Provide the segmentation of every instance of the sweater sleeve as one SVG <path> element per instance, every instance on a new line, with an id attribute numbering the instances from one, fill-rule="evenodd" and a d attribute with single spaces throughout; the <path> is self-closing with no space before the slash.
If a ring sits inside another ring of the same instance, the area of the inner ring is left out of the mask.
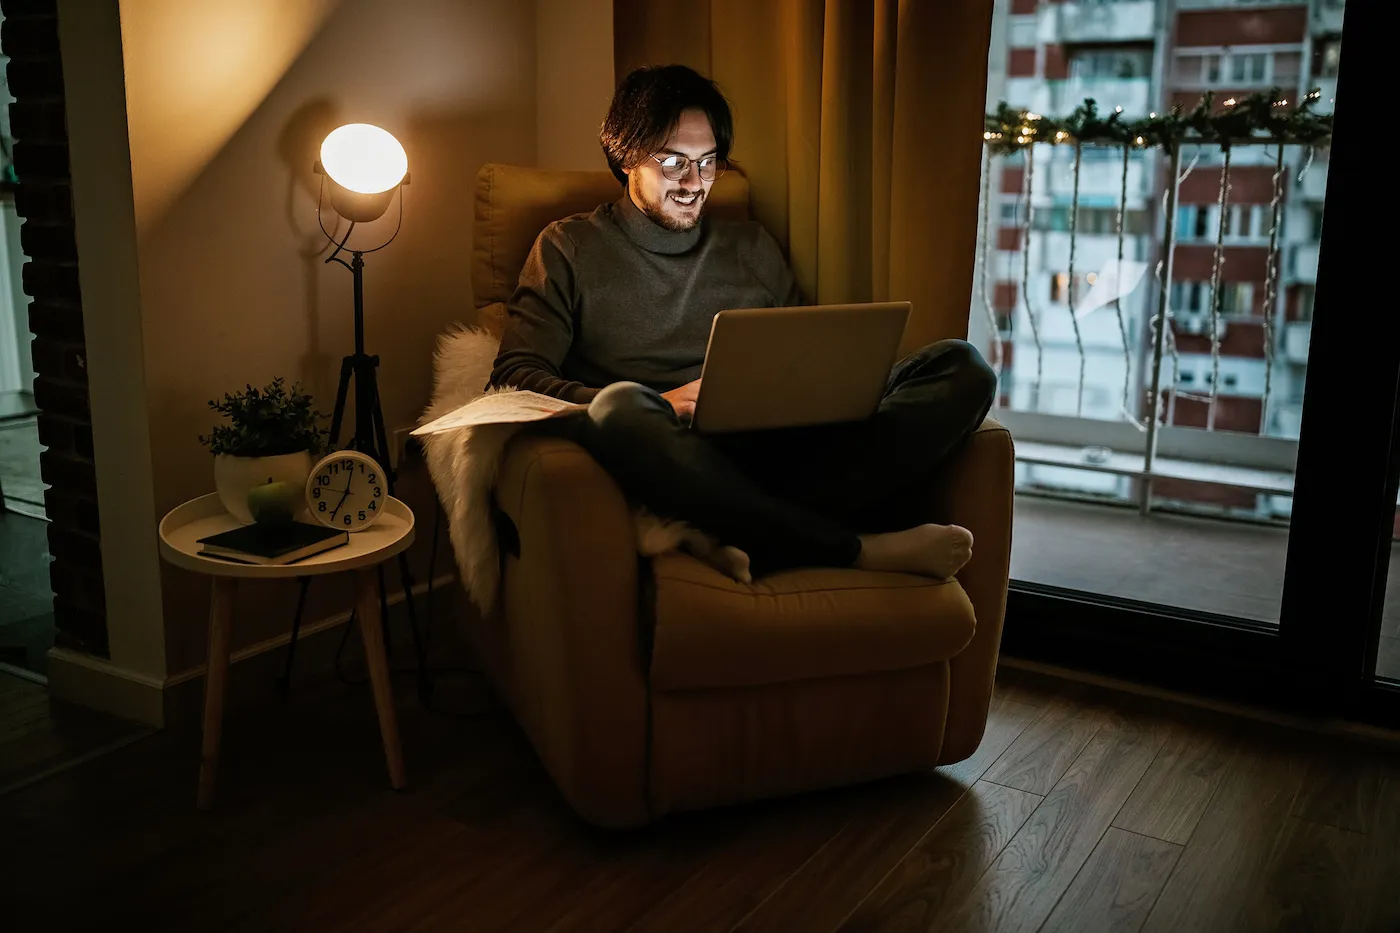
<path id="1" fill-rule="evenodd" d="M 763 226 L 757 225 L 757 242 L 750 260 L 754 274 L 770 295 L 774 307 L 789 307 L 803 305 L 805 300 L 787 261 L 774 237 Z"/>
<path id="2" fill-rule="evenodd" d="M 560 398 L 573 403 L 588 403 L 600 391 L 563 377 L 561 368 L 573 341 L 576 302 L 573 247 L 569 237 L 552 224 L 539 235 L 525 263 L 517 288 L 508 302 L 500 346 L 490 381 L 491 387 L 510 386 Z"/>

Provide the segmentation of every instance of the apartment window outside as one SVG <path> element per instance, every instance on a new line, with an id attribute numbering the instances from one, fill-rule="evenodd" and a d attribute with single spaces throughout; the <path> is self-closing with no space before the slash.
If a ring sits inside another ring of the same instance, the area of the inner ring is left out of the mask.
<path id="1" fill-rule="evenodd" d="M 1070 60 L 1070 77 L 1077 79 L 1117 79 L 1146 78 L 1151 75 L 1152 53 L 1151 49 L 1133 48 L 1107 48 L 1075 51 Z"/>
<path id="2" fill-rule="evenodd" d="M 1077 235 L 1105 235 L 1116 236 L 1118 210 L 1114 208 L 1080 207 L 1077 213 Z M 1036 231 L 1068 232 L 1070 228 L 1071 208 L 1067 205 L 1038 209 L 1033 216 L 1032 225 Z M 1123 221 L 1125 235 L 1136 237 L 1150 232 L 1150 219 L 1146 210 L 1130 210 L 1124 213 Z"/>
<path id="3" fill-rule="evenodd" d="M 1268 56 L 1264 53 L 1236 53 L 1229 57 L 1230 73 L 1231 82 L 1237 84 L 1259 84 L 1265 82 L 1268 69 Z"/>
<path id="4" fill-rule="evenodd" d="M 1316 48 L 1315 71 L 1318 77 L 1335 78 L 1338 74 L 1340 59 L 1340 37 L 1330 36 L 1319 41 Z"/>
<path id="5" fill-rule="evenodd" d="M 1269 50 L 1251 50 L 1239 48 L 1214 50 L 1184 50 L 1177 52 L 1173 69 L 1173 77 L 1176 87 L 1201 90 L 1227 87 L 1234 89 L 1265 89 L 1277 85 L 1287 88 L 1295 86 L 1300 76 L 1302 54 L 1300 48 L 1289 47 Z"/>

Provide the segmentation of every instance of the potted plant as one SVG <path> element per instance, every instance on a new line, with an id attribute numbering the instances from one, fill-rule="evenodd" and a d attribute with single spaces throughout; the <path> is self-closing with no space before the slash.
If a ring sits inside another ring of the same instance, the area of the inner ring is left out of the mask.
<path id="1" fill-rule="evenodd" d="M 229 423 L 216 425 L 209 435 L 198 438 L 214 453 L 215 488 L 227 512 L 245 524 L 253 522 L 247 497 L 252 488 L 274 483 L 285 484 L 289 500 L 294 494 L 298 512 L 302 491 L 316 456 L 324 450 L 328 436 L 319 424 L 325 415 L 314 410 L 311 395 L 304 393 L 297 382 L 288 388 L 280 377 L 261 390 L 248 384 L 245 390 L 207 403 L 212 410 L 226 417 Z"/>

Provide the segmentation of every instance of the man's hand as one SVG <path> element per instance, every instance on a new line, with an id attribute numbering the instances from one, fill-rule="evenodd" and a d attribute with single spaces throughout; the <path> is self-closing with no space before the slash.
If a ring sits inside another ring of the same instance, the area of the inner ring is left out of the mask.
<path id="1" fill-rule="evenodd" d="M 702 381 L 698 379 L 669 391 L 661 394 L 671 405 L 679 418 L 686 421 L 693 417 L 700 387 Z"/>

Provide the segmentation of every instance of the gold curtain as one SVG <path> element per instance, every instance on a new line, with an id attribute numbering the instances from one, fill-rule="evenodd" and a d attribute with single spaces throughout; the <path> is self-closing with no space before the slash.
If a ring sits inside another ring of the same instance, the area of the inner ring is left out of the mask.
<path id="1" fill-rule="evenodd" d="M 618 79 L 641 64 L 686 64 L 717 81 L 735 109 L 736 137 L 733 156 L 751 180 L 754 215 L 784 245 L 804 293 L 813 301 L 911 300 L 914 309 L 905 340 L 906 351 L 944 337 L 966 337 L 973 278 L 987 59 L 993 0 L 695 0 L 677 5 L 645 0 L 614 0 L 614 67 Z"/>

